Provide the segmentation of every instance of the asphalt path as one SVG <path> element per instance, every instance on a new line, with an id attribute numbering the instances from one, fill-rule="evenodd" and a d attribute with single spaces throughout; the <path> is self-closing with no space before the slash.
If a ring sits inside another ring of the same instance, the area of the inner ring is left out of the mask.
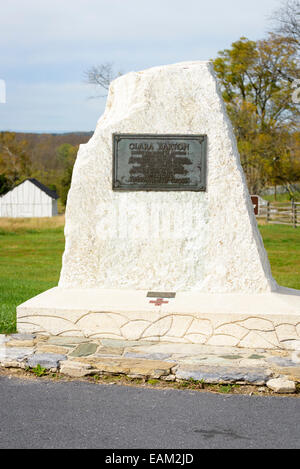
<path id="1" fill-rule="evenodd" d="M 80 381 L 59 382 L 48 380 L 31 380 L 4 376 L 0 376 L 0 448 L 52 449 L 57 448 L 169 449 L 248 448 L 300 448 L 300 399 L 291 397 L 230 395 L 224 395 L 185 390 L 163 389 L 153 389 L 138 387 L 96 384 Z"/>

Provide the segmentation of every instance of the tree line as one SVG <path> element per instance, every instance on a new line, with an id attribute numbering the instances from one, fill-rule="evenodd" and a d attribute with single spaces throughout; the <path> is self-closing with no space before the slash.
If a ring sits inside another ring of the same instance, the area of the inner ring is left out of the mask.
<path id="1" fill-rule="evenodd" d="M 276 185 L 284 186 L 292 199 L 295 195 L 293 183 L 300 182 L 300 0 L 288 0 L 271 16 L 272 28 L 264 39 L 252 41 L 244 37 L 233 43 L 230 48 L 219 52 L 218 57 L 212 61 L 223 95 L 236 137 L 242 164 L 250 192 L 259 194 L 266 186 L 274 186 L 276 199 Z"/>
<path id="2" fill-rule="evenodd" d="M 79 145 L 88 141 L 92 133 L 84 132 L 61 134 L 43 134 L 7 132 L 0 132 L 0 196 L 12 189 L 15 185 L 30 177 L 34 177 L 51 189 L 56 191 L 59 196 L 63 206 L 65 205 L 68 191 L 70 186 L 73 167 L 76 157 Z"/>

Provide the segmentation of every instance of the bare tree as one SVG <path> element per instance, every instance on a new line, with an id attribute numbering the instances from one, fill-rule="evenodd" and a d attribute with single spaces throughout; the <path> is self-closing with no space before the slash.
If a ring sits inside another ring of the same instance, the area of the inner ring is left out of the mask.
<path id="1" fill-rule="evenodd" d="M 293 40 L 298 46 L 300 49 L 300 0 L 286 0 L 282 7 L 275 11 L 271 18 L 275 24 L 275 32 L 279 34 L 287 37 Z"/>
<path id="2" fill-rule="evenodd" d="M 84 72 L 85 80 L 86 83 L 94 85 L 98 88 L 100 88 L 105 91 L 105 94 L 100 95 L 92 96 L 92 98 L 105 97 L 109 88 L 110 83 L 116 78 L 122 75 L 122 71 L 115 72 L 114 69 L 113 63 L 107 62 L 96 66 L 92 66 L 91 68 Z"/>

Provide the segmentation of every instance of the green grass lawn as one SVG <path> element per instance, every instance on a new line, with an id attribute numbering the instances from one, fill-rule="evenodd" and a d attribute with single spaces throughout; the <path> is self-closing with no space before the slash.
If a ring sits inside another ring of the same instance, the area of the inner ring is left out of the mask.
<path id="1" fill-rule="evenodd" d="M 58 281 L 61 267 L 61 260 L 64 247 L 64 242 L 63 227 L 51 230 L 22 232 L 10 233 L 0 229 L 0 333 L 10 333 L 16 331 L 16 306 L 28 299 L 56 285 Z"/>
<path id="2" fill-rule="evenodd" d="M 296 229 L 290 226 L 280 225 L 265 225 L 263 226 L 259 226 L 268 255 L 273 275 L 276 280 L 280 285 L 300 290 L 300 228 Z"/>
<path id="3" fill-rule="evenodd" d="M 26 230 L 26 226 L 13 232 L 6 228 L 2 230 L 0 225 L 0 333 L 10 333 L 16 331 L 16 306 L 28 299 L 56 285 L 58 281 L 61 267 L 61 262 L 64 245 L 63 225 L 52 229 L 34 229 Z M 279 225 L 265 225 L 260 228 L 269 257 L 274 277 L 281 285 L 293 288 L 300 289 L 300 229 Z"/>

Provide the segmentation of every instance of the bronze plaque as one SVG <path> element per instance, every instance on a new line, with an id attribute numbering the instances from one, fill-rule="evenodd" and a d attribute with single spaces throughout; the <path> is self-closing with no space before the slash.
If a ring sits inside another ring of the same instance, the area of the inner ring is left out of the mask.
<path id="1" fill-rule="evenodd" d="M 147 293 L 147 297 L 154 298 L 175 298 L 176 294 L 175 292 L 154 292 L 150 291 Z"/>
<path id="2" fill-rule="evenodd" d="M 207 135 L 185 135 L 131 134 L 113 134 L 113 190 L 120 191 L 206 191 L 206 153 Z"/>

